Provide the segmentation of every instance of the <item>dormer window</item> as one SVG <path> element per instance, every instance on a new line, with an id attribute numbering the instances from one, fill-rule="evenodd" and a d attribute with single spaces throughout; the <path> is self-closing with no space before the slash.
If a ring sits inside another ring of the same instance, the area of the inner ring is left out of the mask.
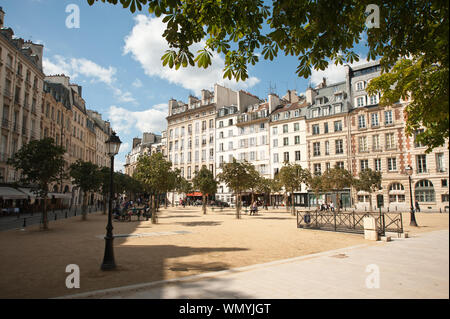
<path id="1" fill-rule="evenodd" d="M 287 119 L 289 118 L 290 114 L 290 112 L 285 112 L 285 114 L 284 118 Z"/>

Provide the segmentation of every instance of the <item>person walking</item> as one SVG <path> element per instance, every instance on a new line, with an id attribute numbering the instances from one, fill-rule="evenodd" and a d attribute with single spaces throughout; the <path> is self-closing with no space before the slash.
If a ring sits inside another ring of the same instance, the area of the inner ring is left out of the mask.
<path id="1" fill-rule="evenodd" d="M 419 203 L 416 199 L 415 204 L 416 212 L 420 212 L 420 208 Z"/>

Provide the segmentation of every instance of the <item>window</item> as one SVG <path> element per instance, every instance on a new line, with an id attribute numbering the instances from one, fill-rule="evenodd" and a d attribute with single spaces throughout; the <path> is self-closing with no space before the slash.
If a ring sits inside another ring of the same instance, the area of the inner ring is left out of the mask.
<path id="1" fill-rule="evenodd" d="M 313 155 L 316 156 L 320 156 L 320 142 L 317 142 L 313 143 Z"/>
<path id="2" fill-rule="evenodd" d="M 417 135 L 424 132 L 424 129 L 419 129 L 414 132 L 414 139 L 415 147 L 423 147 L 424 145 L 420 142 L 418 142 L 417 137 Z"/>
<path id="3" fill-rule="evenodd" d="M 378 103 L 378 96 L 376 95 L 371 96 L 369 97 L 370 103 L 370 105 L 374 105 Z"/>
<path id="4" fill-rule="evenodd" d="M 404 190 L 404 186 L 402 184 L 398 183 L 392 183 L 390 187 L 389 186 L 389 191 L 398 190 Z"/>
<path id="5" fill-rule="evenodd" d="M 442 179 L 441 182 L 441 186 L 444 187 L 448 187 L 448 183 L 447 179 Z"/>
<path id="6" fill-rule="evenodd" d="M 360 167 L 361 171 L 365 170 L 369 168 L 368 161 L 367 159 L 362 159 L 364 160 L 360 160 Z"/>
<path id="7" fill-rule="evenodd" d="M 357 98 L 356 99 L 356 103 L 357 107 L 361 107 L 364 106 L 365 97 L 359 97 Z"/>
<path id="8" fill-rule="evenodd" d="M 215 120 L 211 119 L 209 121 L 209 128 L 213 128 L 214 126 L 214 121 Z"/>
<path id="9" fill-rule="evenodd" d="M 229 141 L 228 146 L 228 150 L 233 150 L 233 141 Z"/>
<path id="10" fill-rule="evenodd" d="M 223 121 L 219 121 L 219 128 L 222 128 L 223 126 Z"/>
<path id="11" fill-rule="evenodd" d="M 279 161 L 279 157 L 278 153 L 274 153 L 273 155 L 274 159 L 273 158 L 274 162 L 274 163 L 278 163 Z"/>
<path id="12" fill-rule="evenodd" d="M 443 202 L 447 202 L 448 204 L 449 200 L 449 194 L 442 194 L 441 197 L 441 201 Z"/>
<path id="13" fill-rule="evenodd" d="M 392 203 L 400 203 L 405 202 L 404 187 L 402 184 L 395 182 L 396 183 L 392 183 L 389 188 L 389 202 Z"/>
<path id="14" fill-rule="evenodd" d="M 444 157 L 444 153 L 437 153 L 436 156 L 436 168 L 438 172 L 446 172 L 447 170 L 445 164 Z"/>
<path id="15" fill-rule="evenodd" d="M 278 145 L 278 139 L 273 139 L 273 147 L 277 147 Z"/>
<path id="16" fill-rule="evenodd" d="M 393 124 L 392 112 L 390 109 L 389 111 L 385 111 L 384 113 L 385 117 L 385 125 L 388 125 Z"/>
<path id="17" fill-rule="evenodd" d="M 417 173 L 425 173 L 427 172 L 426 155 L 424 154 L 420 155 L 417 155 L 416 158 L 416 163 Z"/>
<path id="18" fill-rule="evenodd" d="M 250 151 L 250 159 L 251 161 L 255 161 L 256 159 L 256 152 L 252 151 L 251 153 Z"/>
<path id="19" fill-rule="evenodd" d="M 329 171 L 331 168 L 331 166 L 329 162 L 327 162 L 325 163 L 326 167 L 326 171 Z"/>
<path id="20" fill-rule="evenodd" d="M 285 146 L 289 145 L 288 141 L 288 137 L 284 137 L 286 138 L 283 138 L 283 145 Z"/>
<path id="21" fill-rule="evenodd" d="M 434 202 L 435 200 L 435 194 L 433 185 L 431 181 L 427 180 L 419 180 L 415 185 L 415 199 L 419 202 Z"/>
<path id="22" fill-rule="evenodd" d="M 294 137 L 295 143 L 296 144 L 300 144 L 300 136 L 296 136 Z"/>
<path id="23" fill-rule="evenodd" d="M 375 171 L 381 171 L 381 159 L 374 159 L 374 165 Z"/>
<path id="24" fill-rule="evenodd" d="M 299 131 L 299 123 L 294 123 L 294 131 Z"/>
<path id="25" fill-rule="evenodd" d="M 371 113 L 371 123 L 372 127 L 376 127 L 379 126 L 379 122 L 378 113 Z"/>
<path id="26" fill-rule="evenodd" d="M 367 138 L 366 136 L 362 136 L 358 138 L 359 144 L 359 152 L 366 152 L 368 151 Z"/>
<path id="27" fill-rule="evenodd" d="M 278 129 L 277 131 L 277 126 L 275 126 L 275 128 L 274 126 L 272 130 L 274 135 L 277 135 L 278 131 L 277 133 Z"/>
<path id="28" fill-rule="evenodd" d="M 335 132 L 342 131 L 342 122 L 340 121 L 335 121 L 334 124 L 334 130 Z"/>
<path id="29" fill-rule="evenodd" d="M 228 124 L 230 126 L 234 125 L 233 124 L 233 119 L 229 119 Z"/>
<path id="30" fill-rule="evenodd" d="M 319 162 L 318 164 L 314 164 L 314 174 L 317 175 L 321 175 L 321 165 Z"/>
<path id="31" fill-rule="evenodd" d="M 344 169 L 344 162 L 340 161 L 338 162 L 336 162 L 336 167 L 340 169 Z"/>
<path id="32" fill-rule="evenodd" d="M 289 162 L 289 152 L 284 152 L 284 160 L 285 162 Z"/>
<path id="33" fill-rule="evenodd" d="M 366 128 L 365 115 L 359 115 L 358 118 L 358 128 L 361 129 Z"/>
<path id="34" fill-rule="evenodd" d="M 328 133 L 328 123 L 324 123 L 324 133 Z"/>
<path id="35" fill-rule="evenodd" d="M 329 141 L 325 141 L 325 155 L 329 155 L 330 153 Z"/>
<path id="36" fill-rule="evenodd" d="M 187 179 L 191 179 L 191 168 L 189 165 L 187 168 Z"/>
<path id="37" fill-rule="evenodd" d="M 396 171 L 397 169 L 396 163 L 396 159 L 395 157 L 393 158 L 387 158 L 387 161 L 388 171 Z"/>
<path id="38" fill-rule="evenodd" d="M 300 161 L 301 160 L 300 151 L 295 151 L 295 159 L 296 161 Z"/>
<path id="39" fill-rule="evenodd" d="M 288 133 L 288 125 L 286 124 L 284 125 L 283 126 L 283 133 Z"/>
<path id="40" fill-rule="evenodd" d="M 386 141 L 386 148 L 389 149 L 395 149 L 395 140 L 394 133 L 388 133 L 385 135 Z"/>
<path id="41" fill-rule="evenodd" d="M 335 144 L 336 148 L 336 154 L 341 154 L 345 153 L 343 151 L 343 140 L 341 139 L 335 141 L 336 145 Z"/>
<path id="42" fill-rule="evenodd" d="M 380 148 L 379 135 L 373 135 L 372 139 L 373 145 L 373 150 L 376 151 L 382 150 Z"/>
<path id="43" fill-rule="evenodd" d="M 364 82 L 362 81 L 358 82 L 356 84 L 356 90 L 359 91 L 364 89 Z"/>
<path id="44" fill-rule="evenodd" d="M 312 134 L 315 135 L 320 134 L 319 124 L 318 126 L 318 124 L 314 124 L 313 126 L 312 124 Z"/>

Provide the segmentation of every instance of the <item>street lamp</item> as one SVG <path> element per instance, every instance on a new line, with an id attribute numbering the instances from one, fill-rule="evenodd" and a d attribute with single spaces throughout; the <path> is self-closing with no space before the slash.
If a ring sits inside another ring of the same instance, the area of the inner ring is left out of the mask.
<path id="1" fill-rule="evenodd" d="M 410 200 L 411 205 L 410 208 L 410 226 L 418 226 L 416 222 L 414 209 L 414 205 L 412 193 L 412 187 L 411 176 L 413 172 L 413 169 L 409 164 L 405 169 L 409 179 Z"/>
<path id="2" fill-rule="evenodd" d="M 112 223 L 112 208 L 113 186 L 114 160 L 114 156 L 118 154 L 121 142 L 119 138 L 114 131 L 106 142 L 107 152 L 108 156 L 110 156 L 111 163 L 110 172 L 110 191 L 109 200 L 108 223 L 106 229 L 107 230 L 105 238 L 105 246 L 104 259 L 100 269 L 104 270 L 111 270 L 116 268 L 114 257 L 113 246 L 113 236 L 112 232 L 113 228 Z"/>

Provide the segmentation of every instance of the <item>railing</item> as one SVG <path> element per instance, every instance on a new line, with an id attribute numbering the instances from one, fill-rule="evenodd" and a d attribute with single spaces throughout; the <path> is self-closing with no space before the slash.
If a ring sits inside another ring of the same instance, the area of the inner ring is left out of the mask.
<path id="1" fill-rule="evenodd" d="M 380 235 L 383 235 L 387 232 L 403 233 L 402 213 L 387 213 L 369 212 L 363 213 L 347 212 L 333 213 L 335 212 L 312 211 L 303 212 L 297 211 L 297 228 L 314 229 L 342 232 L 357 233 L 364 233 L 364 217 L 372 216 L 376 218 L 377 226 Z"/>
<path id="2" fill-rule="evenodd" d="M 31 210 L 30 212 L 26 212 L 4 216 L 0 217 L 0 231 L 4 230 L 15 229 L 19 228 L 24 229 L 29 226 L 38 224 L 42 224 L 42 212 L 35 212 Z M 82 215 L 82 209 L 81 205 L 77 206 L 69 207 L 62 209 L 48 209 L 47 214 L 47 219 L 48 223 L 62 219 L 65 219 Z M 88 214 L 102 211 L 103 208 L 102 205 L 94 205 L 86 207 L 86 212 Z"/>

